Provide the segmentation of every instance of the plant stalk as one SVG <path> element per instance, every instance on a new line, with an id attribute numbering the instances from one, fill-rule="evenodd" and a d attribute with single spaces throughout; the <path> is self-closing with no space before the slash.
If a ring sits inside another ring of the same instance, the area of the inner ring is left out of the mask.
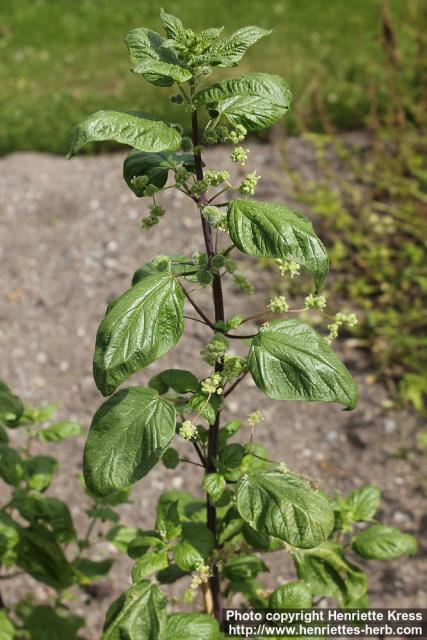
<path id="1" fill-rule="evenodd" d="M 218 453 L 218 439 L 220 424 L 220 411 L 218 411 L 214 424 L 210 426 L 208 437 L 208 446 L 206 472 L 211 473 L 216 471 L 215 463 Z M 212 575 L 210 579 L 210 587 L 212 595 L 214 615 L 221 626 L 222 619 L 222 607 L 220 581 L 218 566 L 215 562 L 212 567 Z M 201 152 L 197 111 L 193 111 L 192 116 L 192 140 L 194 149 L 196 180 L 203 180 L 203 166 Z M 215 322 L 224 321 L 225 317 L 221 278 L 219 274 L 213 274 L 212 291 L 215 315 Z M 202 226 L 207 256 L 210 261 L 215 254 L 215 250 L 211 226 L 200 210 Z M 217 523 L 216 509 L 209 495 L 207 496 L 207 525 L 214 537 L 216 549 L 218 546 Z M 205 204 L 207 200 L 206 194 L 201 194 L 199 201 L 199 208 Z M 216 364 L 215 371 L 221 374 L 223 367 L 221 362 Z"/>

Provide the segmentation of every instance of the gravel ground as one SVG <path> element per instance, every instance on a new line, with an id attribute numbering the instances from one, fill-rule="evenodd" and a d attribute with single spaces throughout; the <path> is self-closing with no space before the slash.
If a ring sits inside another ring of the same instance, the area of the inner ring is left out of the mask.
<path id="1" fill-rule="evenodd" d="M 91 371 L 94 336 L 106 305 L 129 286 L 130 278 L 137 267 L 159 253 L 187 253 L 202 249 L 199 219 L 183 196 L 166 192 L 167 220 L 148 235 L 138 232 L 138 221 L 146 205 L 134 198 L 121 179 L 122 154 L 68 160 L 44 155 L 27 153 L 10 155 L 0 161 L 0 249 L 2 276 L 0 283 L 0 375 L 31 405 L 51 401 L 60 405 L 59 417 L 79 420 L 86 428 L 102 399 L 93 382 Z M 261 409 L 266 419 L 256 432 L 263 442 L 292 468 L 317 479 L 322 489 L 348 491 L 368 482 L 379 485 L 384 493 L 380 518 L 417 536 L 421 545 L 418 557 L 385 563 L 370 562 L 369 577 L 372 606 L 427 607 L 426 498 L 422 454 L 416 450 L 416 419 L 409 413 L 385 411 L 382 402 L 388 398 L 384 388 L 373 383 L 367 354 L 339 346 L 343 356 L 360 384 L 362 398 L 355 412 L 347 413 L 334 405 L 285 403 L 266 400 L 248 377 L 229 403 L 229 417 L 243 417 L 256 408 Z M 123 522 L 150 528 L 158 493 L 169 487 L 193 489 L 194 473 L 184 475 L 184 469 L 166 473 L 160 465 L 135 487 L 132 504 L 121 507 Z M 87 504 L 79 488 L 83 439 L 62 444 L 56 449 L 62 465 L 52 492 L 66 500 L 78 522 L 84 526 Z M 88 638 L 97 638 L 107 606 L 129 583 L 129 563 L 119 557 L 109 577 L 100 584 L 90 606 L 79 599 L 72 606 L 88 618 Z M 152 374 L 169 366 L 187 368 L 189 360 L 200 375 L 204 369 L 195 357 L 207 337 L 201 324 L 187 322 L 187 333 L 175 349 L 131 382 L 146 383 Z M 267 145 L 251 149 L 261 176 L 258 197 L 286 201 L 286 179 L 277 172 L 280 165 Z M 249 299 L 233 288 L 226 287 L 227 313 L 248 313 L 262 308 L 273 287 L 271 273 L 260 274 L 258 292 Z M 6 604 L 11 605 L 27 593 L 44 598 L 50 590 L 31 580 L 16 579 L 1 587 Z M 289 141 L 293 163 L 309 180 L 311 170 L 309 150 L 300 140 Z M 270 586 L 291 575 L 287 558 L 266 579 Z M 208 155 L 209 165 L 219 169 L 226 154 L 221 148 Z"/>

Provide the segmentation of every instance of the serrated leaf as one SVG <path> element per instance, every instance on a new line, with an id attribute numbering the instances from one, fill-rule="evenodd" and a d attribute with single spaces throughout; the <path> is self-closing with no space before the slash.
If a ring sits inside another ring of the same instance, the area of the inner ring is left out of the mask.
<path id="1" fill-rule="evenodd" d="M 387 560 L 397 558 L 404 555 L 414 555 L 417 551 L 417 540 L 411 535 L 392 527 L 376 524 L 356 535 L 352 540 L 352 549 L 363 558 L 370 559 Z"/>
<path id="2" fill-rule="evenodd" d="M 79 629 L 84 625 L 84 620 L 80 617 L 72 614 L 60 608 L 54 609 L 47 605 L 40 605 L 32 608 L 25 618 L 25 632 L 28 633 L 31 640 L 58 640 L 59 637 L 62 640 L 78 640 L 82 637 L 78 633 Z"/>
<path id="3" fill-rule="evenodd" d="M 248 580 L 257 577 L 258 574 L 262 572 L 268 572 L 269 570 L 267 566 L 261 558 L 255 555 L 245 554 L 237 556 L 226 562 L 223 571 L 225 577 L 231 581 L 238 582 Z"/>
<path id="4" fill-rule="evenodd" d="M 112 567 L 114 561 L 111 559 L 106 559 L 98 561 L 80 557 L 73 564 L 73 569 L 77 576 L 80 585 L 89 585 L 95 582 L 98 582 L 106 576 Z"/>
<path id="5" fill-rule="evenodd" d="M 181 534 L 182 528 L 180 521 L 178 504 L 178 500 L 171 503 L 164 509 L 160 511 L 156 520 L 156 528 L 160 533 L 162 538 L 164 538 L 168 542 L 177 538 Z"/>
<path id="6" fill-rule="evenodd" d="M 332 402 L 342 403 L 349 411 L 355 408 L 358 398 L 358 388 L 351 375 L 324 338 L 308 325 L 296 319 L 272 321 L 267 328 L 262 329 L 252 343 L 248 358 L 248 366 L 255 383 L 266 395 L 273 399 Z"/>
<path id="7" fill-rule="evenodd" d="M 155 572 L 165 569 L 168 565 L 168 554 L 167 550 L 154 551 L 148 552 L 138 559 L 132 569 L 132 579 L 134 583 L 140 582 L 141 580 Z"/>
<path id="8" fill-rule="evenodd" d="M 297 581 L 293 582 L 289 582 L 279 587 L 270 595 L 269 602 L 269 607 L 276 609 L 308 609 L 312 607 L 312 596 L 309 588 L 303 581 Z"/>
<path id="9" fill-rule="evenodd" d="M 23 491 L 17 491 L 14 496 L 11 503 L 12 507 L 17 510 L 24 519 L 31 523 L 44 522 L 53 532 L 58 542 L 67 544 L 74 540 L 76 535 L 70 511 L 66 503 L 53 497 L 49 497 L 38 495 L 30 495 Z"/>
<path id="10" fill-rule="evenodd" d="M 218 473 L 209 473 L 204 476 L 202 484 L 202 488 L 210 495 L 214 502 L 220 499 L 226 487 L 226 482 L 225 477 Z"/>
<path id="11" fill-rule="evenodd" d="M 173 548 L 173 557 L 177 565 L 185 571 L 190 571 L 194 569 L 198 563 L 207 561 L 210 553 L 214 546 L 214 537 L 211 531 L 204 524 L 197 522 L 183 522 L 182 527 L 181 541 Z"/>
<path id="12" fill-rule="evenodd" d="M 137 559 L 144 555 L 150 549 L 159 551 L 167 549 L 167 543 L 162 538 L 159 531 L 149 530 L 147 531 L 139 531 L 135 537 L 128 543 L 127 552 L 128 556 L 133 559 Z"/>
<path id="13" fill-rule="evenodd" d="M 130 146 L 138 150 L 147 152 L 174 151 L 180 148 L 181 142 L 181 137 L 177 130 L 162 122 L 148 118 L 145 114 L 131 113 L 116 111 L 101 110 L 92 114 L 85 120 L 79 123 L 73 130 L 68 157 L 73 157 L 83 147 L 90 142 L 101 141 L 113 141 Z"/>
<path id="14" fill-rule="evenodd" d="M 4 381 L 0 380 L 0 422 L 10 428 L 16 428 L 20 423 L 20 419 L 23 415 L 24 409 L 23 403 L 17 395 L 13 394 L 11 390 Z"/>
<path id="15" fill-rule="evenodd" d="M 184 28 L 181 20 L 177 17 L 172 14 L 166 13 L 162 8 L 160 11 L 160 18 L 164 29 L 168 38 L 175 39 L 179 39 L 184 33 Z"/>
<path id="16" fill-rule="evenodd" d="M 367 581 L 366 574 L 359 568 L 346 560 L 341 545 L 331 542 L 320 545 L 314 549 L 296 553 L 294 557 L 298 577 L 308 585 L 313 595 L 323 597 L 330 597 L 336 599 L 341 607 L 348 607 L 352 606 L 365 596 L 367 591 Z"/>
<path id="17" fill-rule="evenodd" d="M 190 371 L 178 369 L 168 369 L 150 379 L 149 386 L 155 389 L 161 394 L 165 393 L 170 389 L 174 390 L 177 394 L 196 393 L 199 387 L 199 383 L 197 378 Z"/>
<path id="18" fill-rule="evenodd" d="M 351 519 L 355 522 L 363 522 L 371 520 L 374 516 L 379 506 L 381 497 L 381 493 L 378 487 L 372 485 L 368 485 L 352 491 L 345 499 L 345 505 L 351 512 Z"/>
<path id="19" fill-rule="evenodd" d="M 16 564 L 35 579 L 58 590 L 62 590 L 70 586 L 73 581 L 73 575 L 71 567 L 57 542 L 54 534 L 45 527 L 38 525 L 32 525 L 32 526 L 21 530 L 20 539 L 16 548 L 17 552 L 17 557 Z"/>
<path id="20" fill-rule="evenodd" d="M 16 449 L 12 448 L 5 444 L 1 444 L 0 447 L 0 477 L 8 484 L 14 486 L 18 486 L 25 475 L 24 463 Z"/>
<path id="21" fill-rule="evenodd" d="M 7 564 L 15 559 L 16 556 L 15 551 L 20 539 L 20 531 L 21 527 L 4 511 L 0 510 L 0 562 Z"/>
<path id="22" fill-rule="evenodd" d="M 136 539 L 140 532 L 139 528 L 122 525 L 118 525 L 109 530 L 106 536 L 107 540 L 111 542 L 119 552 L 123 553 L 127 553 L 129 546 L 132 541 Z"/>
<path id="23" fill-rule="evenodd" d="M 166 152 L 160 153 L 149 153 L 137 151 L 132 151 L 124 161 L 123 168 L 123 176 L 129 188 L 134 192 L 137 197 L 145 197 L 146 187 L 141 187 L 135 186 L 132 182 L 133 178 L 145 175 L 148 179 L 148 184 L 153 184 L 159 188 L 165 187 L 168 177 L 169 171 L 182 164 L 189 171 L 195 171 L 195 163 L 194 154 L 182 154 L 180 155 Z"/>
<path id="24" fill-rule="evenodd" d="M 169 256 L 170 262 L 168 270 L 176 275 L 183 276 L 188 282 L 197 282 L 197 275 L 198 268 L 196 268 L 191 258 L 180 255 Z M 158 268 L 156 264 L 156 258 L 141 267 L 134 273 L 132 280 L 132 286 L 136 284 L 148 276 L 164 272 L 165 268 Z"/>
<path id="25" fill-rule="evenodd" d="M 296 547 L 305 549 L 315 547 L 327 539 L 334 526 L 334 515 L 329 502 L 322 494 L 312 488 L 299 477 L 290 473 L 283 473 L 276 471 L 259 471 L 242 477 L 237 486 L 236 494 L 237 500 L 237 508 L 242 518 L 257 531 L 280 539 Z"/>
<path id="26" fill-rule="evenodd" d="M 283 117 L 290 108 L 291 100 L 291 92 L 286 82 L 279 76 L 261 73 L 254 73 L 235 78 L 227 79 L 200 91 L 194 97 L 193 102 L 198 107 L 205 106 L 210 113 L 214 112 L 215 117 L 221 116 L 226 118 L 233 126 L 242 125 L 249 131 L 256 131 L 271 126 Z"/>
<path id="27" fill-rule="evenodd" d="M 179 284 L 169 273 L 161 273 L 145 278 L 124 293 L 108 307 L 97 333 L 93 367 L 95 380 L 98 388 L 104 396 L 109 395 L 125 380 L 139 370 L 147 366 L 175 346 L 181 337 L 184 329 L 183 316 L 184 295 Z"/>
<path id="28" fill-rule="evenodd" d="M 39 441 L 53 443 L 60 442 L 67 439 L 82 435 L 83 431 L 82 427 L 77 423 L 69 421 L 63 421 L 52 425 L 37 433 Z"/>
<path id="29" fill-rule="evenodd" d="M 205 56 L 205 64 L 222 67 L 231 67 L 237 65 L 246 52 L 248 48 L 254 44 L 263 37 L 271 34 L 273 30 L 268 30 L 255 26 L 247 26 L 238 30 L 228 37 L 212 46 Z"/>
<path id="30" fill-rule="evenodd" d="M 197 613 L 178 613 L 169 615 L 167 619 L 166 636 L 167 640 L 220 640 L 221 636 L 218 623 L 212 615 Z"/>
<path id="31" fill-rule="evenodd" d="M 217 395 L 213 395 L 209 398 L 203 392 L 198 392 L 190 399 L 189 403 L 190 410 L 201 415 L 209 424 L 213 424 L 221 404 L 221 397 Z"/>
<path id="32" fill-rule="evenodd" d="M 58 468 L 58 464 L 56 460 L 49 456 L 38 455 L 23 461 L 26 479 L 29 488 L 43 493 L 50 485 L 54 474 Z"/>
<path id="33" fill-rule="evenodd" d="M 85 481 L 90 491 L 97 495 L 107 495 L 134 483 L 146 475 L 159 460 L 163 452 L 169 444 L 175 432 L 175 408 L 168 402 L 160 398 L 155 391 L 141 387 L 132 387 L 120 391 L 106 401 L 98 410 L 93 418 L 85 448 L 83 465 Z"/>
<path id="34" fill-rule="evenodd" d="M 157 512 L 156 529 L 172 503 L 176 503 L 178 511 L 179 518 L 181 522 L 186 521 L 206 522 L 206 502 L 195 498 L 189 493 L 177 490 L 168 490 L 160 496 L 157 506 Z"/>
<path id="35" fill-rule="evenodd" d="M 268 535 L 260 533 L 254 529 L 247 523 L 245 523 L 242 531 L 244 539 L 252 548 L 256 550 L 270 552 L 278 550 L 283 549 L 284 545 L 283 541 Z"/>
<path id="36" fill-rule="evenodd" d="M 142 74 L 145 80 L 157 86 L 164 87 L 170 86 L 175 82 L 182 83 L 191 79 L 192 74 L 188 69 L 181 65 L 173 50 L 164 46 L 166 41 L 161 35 L 149 29 L 141 28 L 136 28 L 127 33 L 124 39 L 125 45 L 127 46 L 131 60 L 134 65 L 132 71 L 138 74 Z"/>
<path id="37" fill-rule="evenodd" d="M 327 274 L 329 262 L 325 247 L 315 233 L 310 221 L 300 214 L 277 203 L 266 203 L 249 200 L 234 200 L 228 206 L 228 224 L 230 236 L 234 244 L 243 252 L 251 256 L 277 258 L 294 261 L 308 269 L 313 276 L 317 290 L 321 288 Z"/>
<path id="38" fill-rule="evenodd" d="M 165 637 L 166 621 L 166 598 L 157 585 L 151 584 L 146 581 L 141 581 L 131 587 L 111 605 L 107 613 L 103 634 L 101 640 L 152 640 Z"/>
<path id="39" fill-rule="evenodd" d="M 156 578 L 160 584 L 172 584 L 184 576 L 188 575 L 188 572 L 182 570 L 177 564 L 171 563 L 168 567 L 160 571 L 156 574 Z"/>
<path id="40" fill-rule="evenodd" d="M 15 630 L 13 625 L 5 610 L 6 609 L 0 609 L 0 640 L 12 640 L 16 637 L 15 634 Z"/>

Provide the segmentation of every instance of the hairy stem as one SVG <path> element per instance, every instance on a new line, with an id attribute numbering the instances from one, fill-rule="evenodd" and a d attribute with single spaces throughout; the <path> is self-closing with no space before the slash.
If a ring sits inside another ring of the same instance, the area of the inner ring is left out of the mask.
<path id="1" fill-rule="evenodd" d="M 206 466 L 207 473 L 215 472 L 215 462 L 218 452 L 218 439 L 220 424 L 220 411 L 218 411 L 214 424 L 210 426 L 208 438 L 208 446 Z M 214 614 L 220 625 L 222 620 L 222 608 L 220 582 L 218 567 L 215 562 L 212 567 L 212 575 L 210 579 L 210 585 L 212 596 Z M 197 110 L 192 115 L 192 139 L 194 148 L 195 166 L 197 180 L 203 180 L 203 166 L 201 153 Z M 213 274 L 212 291 L 215 314 L 215 322 L 224 321 L 225 319 L 221 277 L 217 274 Z M 212 229 L 200 210 L 201 221 L 207 255 L 210 261 L 215 252 Z M 218 547 L 217 524 L 216 508 L 208 494 L 207 499 L 207 525 L 215 538 L 215 547 Z M 206 194 L 201 194 L 199 201 L 199 210 L 207 202 Z M 223 368 L 222 362 L 215 365 L 215 372 L 221 373 Z"/>

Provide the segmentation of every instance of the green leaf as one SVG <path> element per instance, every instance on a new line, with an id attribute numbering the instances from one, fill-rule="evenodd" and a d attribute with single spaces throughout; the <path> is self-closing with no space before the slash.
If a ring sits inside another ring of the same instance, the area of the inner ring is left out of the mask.
<path id="1" fill-rule="evenodd" d="M 69 421 L 63 421 L 52 425 L 37 433 L 38 439 L 42 442 L 56 443 L 71 438 L 82 435 L 83 431 L 82 427 L 77 423 Z"/>
<path id="2" fill-rule="evenodd" d="M 58 462 L 53 458 L 48 456 L 38 455 L 24 461 L 25 476 L 28 484 L 28 488 L 41 492 L 45 491 L 49 487 L 55 472 L 58 468 Z"/>
<path id="3" fill-rule="evenodd" d="M 190 399 L 188 405 L 190 410 L 201 415 L 209 424 L 213 424 L 221 404 L 221 397 L 217 395 L 212 395 L 210 399 L 204 393 L 198 392 Z"/>
<path id="4" fill-rule="evenodd" d="M 295 319 L 271 322 L 267 328 L 261 329 L 257 337 L 253 339 L 248 359 L 249 370 L 257 386 L 272 399 L 333 402 L 341 403 L 349 410 L 354 409 L 358 399 L 358 388 L 350 374 L 323 337 L 307 324 Z"/>
<path id="5" fill-rule="evenodd" d="M 4 511 L 0 510 L 0 563 L 8 564 L 14 561 L 16 557 L 15 551 L 20 539 L 20 526 Z"/>
<path id="6" fill-rule="evenodd" d="M 204 64 L 208 64 L 212 66 L 227 67 L 232 67 L 237 65 L 246 52 L 248 48 L 254 44 L 263 37 L 271 34 L 273 30 L 268 30 L 255 26 L 246 26 L 238 30 L 228 37 L 212 46 L 208 51 L 204 58 Z"/>
<path id="7" fill-rule="evenodd" d="M 171 504 L 176 503 L 178 511 L 179 518 L 181 522 L 188 521 L 206 522 L 206 502 L 199 499 L 195 499 L 191 494 L 183 491 L 175 490 L 168 490 L 160 496 L 157 507 L 157 515 L 156 528 L 158 528 L 166 514 Z"/>
<path id="8" fill-rule="evenodd" d="M 264 534 L 260 533 L 245 523 L 243 529 L 243 536 L 246 543 L 250 545 L 253 549 L 261 551 L 272 552 L 281 549 L 283 549 L 284 545 L 283 541 L 271 536 Z"/>
<path id="9" fill-rule="evenodd" d="M 96 506 L 87 510 L 88 517 L 100 519 L 103 522 L 110 521 L 108 522 L 117 523 L 119 520 L 119 515 L 114 511 L 110 508 L 106 506 Z"/>
<path id="10" fill-rule="evenodd" d="M 203 490 L 207 492 L 210 496 L 214 502 L 218 501 L 221 497 L 226 487 L 226 482 L 225 477 L 218 473 L 210 473 L 205 475 L 203 479 L 202 486 Z"/>
<path id="11" fill-rule="evenodd" d="M 157 550 L 145 553 L 142 557 L 138 559 L 132 569 L 132 579 L 134 583 L 140 582 L 141 580 L 155 572 L 165 569 L 168 565 L 168 554 L 167 550 L 162 550 L 160 551 Z"/>
<path id="12" fill-rule="evenodd" d="M 303 581 L 297 581 L 293 582 L 289 582 L 279 587 L 270 595 L 269 602 L 269 607 L 275 609 L 308 609 L 312 607 L 312 596 L 309 588 Z"/>
<path id="13" fill-rule="evenodd" d="M 198 391 L 199 385 L 198 379 L 190 371 L 179 369 L 168 369 L 157 375 L 152 378 L 149 383 L 149 387 L 156 389 L 160 394 L 164 394 L 170 389 L 179 394 L 194 393 Z"/>
<path id="14" fill-rule="evenodd" d="M 182 528 L 180 522 L 178 500 L 171 503 L 164 509 L 160 510 L 156 522 L 156 529 L 160 532 L 162 537 L 168 542 L 177 538 L 181 534 Z"/>
<path id="15" fill-rule="evenodd" d="M 167 548 L 167 543 L 162 538 L 159 531 L 149 530 L 147 531 L 139 531 L 135 537 L 128 543 L 127 552 L 128 556 L 133 559 L 137 559 L 144 555 L 150 548 L 159 551 Z"/>
<path id="16" fill-rule="evenodd" d="M 119 552 L 123 553 L 127 553 L 129 546 L 133 540 L 137 537 L 140 532 L 139 528 L 127 526 L 119 525 L 114 527 L 108 532 L 106 536 L 107 540 L 111 542 L 116 548 Z"/>
<path id="17" fill-rule="evenodd" d="M 277 203 L 267 203 L 250 200 L 234 200 L 228 206 L 228 224 L 230 236 L 234 244 L 243 252 L 251 256 L 277 258 L 294 261 L 308 269 L 313 276 L 317 291 L 321 288 L 327 274 L 329 262 L 325 247 L 315 233 L 310 221 L 300 214 Z"/>
<path id="18" fill-rule="evenodd" d="M 242 518 L 258 532 L 273 536 L 299 548 L 313 548 L 327 539 L 333 528 L 334 522 L 334 515 L 328 500 L 320 493 L 312 488 L 299 477 L 290 473 L 283 473 L 276 471 L 260 471 L 242 477 L 237 486 L 237 508 Z"/>
<path id="19" fill-rule="evenodd" d="M 181 137 L 177 130 L 162 122 L 147 118 L 145 114 L 132 113 L 102 110 L 92 114 L 85 120 L 79 123 L 73 130 L 68 157 L 73 157 L 83 147 L 90 142 L 99 141 L 113 141 L 130 146 L 138 150 L 147 152 L 172 151 L 179 149 L 181 142 Z"/>
<path id="20" fill-rule="evenodd" d="M 170 260 L 168 268 L 173 274 L 183 276 L 187 281 L 194 282 L 198 282 L 197 275 L 198 267 L 195 266 L 191 258 L 181 255 L 174 255 L 166 257 Z M 165 271 L 163 263 L 158 264 L 158 256 L 138 269 L 134 274 L 132 280 L 132 286 L 136 284 L 146 277 L 155 274 L 161 273 Z M 159 257 L 164 258 L 164 255 Z"/>
<path id="21" fill-rule="evenodd" d="M 239 420 L 234 420 L 227 423 L 222 427 L 220 428 L 219 433 L 219 447 L 221 448 L 226 445 L 227 440 L 234 436 L 242 426 L 242 422 Z"/>
<path id="22" fill-rule="evenodd" d="M 166 469 L 174 469 L 178 466 L 179 462 L 179 453 L 175 448 L 171 447 L 164 452 L 162 457 L 162 461 Z"/>
<path id="23" fill-rule="evenodd" d="M 142 581 L 134 585 L 115 601 L 108 610 L 101 640 L 151 640 L 164 638 L 166 625 L 166 598 L 157 586 L 146 581 Z"/>
<path id="24" fill-rule="evenodd" d="M 18 486 L 25 475 L 24 464 L 17 450 L 10 447 L 8 445 L 2 444 L 0 447 L 0 477 L 8 484 L 14 486 Z"/>
<path id="25" fill-rule="evenodd" d="M 168 616 L 167 620 L 166 635 L 167 640 L 220 640 L 221 636 L 218 623 L 214 617 L 208 614 L 194 613 L 176 613 Z"/>
<path id="26" fill-rule="evenodd" d="M 220 450 L 219 457 L 219 464 L 220 468 L 225 470 L 232 469 L 238 467 L 241 463 L 245 454 L 245 450 L 243 446 L 239 443 L 232 443 L 225 446 Z"/>
<path id="27" fill-rule="evenodd" d="M 363 558 L 370 559 L 387 560 L 397 558 L 404 555 L 415 555 L 417 551 L 417 541 L 411 534 L 404 533 L 397 529 L 392 527 L 376 524 L 356 535 L 352 540 L 352 549 Z"/>
<path id="28" fill-rule="evenodd" d="M 85 448 L 83 465 L 85 481 L 91 492 L 102 497 L 134 483 L 144 477 L 160 459 L 175 433 L 175 408 L 168 402 L 160 398 L 155 391 L 141 387 L 132 387 L 120 391 L 106 401 L 98 410 L 93 418 Z"/>
<path id="29" fill-rule="evenodd" d="M 8 444 L 9 442 L 9 438 L 7 433 L 3 426 L 0 423 L 0 444 Z"/>
<path id="30" fill-rule="evenodd" d="M 345 607 L 351 606 L 358 602 L 367 592 L 367 579 L 365 574 L 362 570 L 345 559 L 342 547 L 338 543 L 329 542 L 321 545 L 314 549 L 302 552 L 298 551 L 294 556 L 298 577 L 308 585 L 313 595 L 333 598 L 337 600 L 340 606 Z"/>
<path id="31" fill-rule="evenodd" d="M 12 428 L 19 426 L 21 417 L 24 411 L 23 403 L 17 395 L 13 394 L 7 384 L 0 379 L 0 422 L 4 423 L 5 426 Z"/>
<path id="32" fill-rule="evenodd" d="M 231 581 L 238 582 L 253 579 L 260 573 L 269 571 L 268 567 L 260 557 L 253 555 L 245 554 L 234 557 L 224 565 L 224 576 Z"/>
<path id="33" fill-rule="evenodd" d="M 381 490 L 377 487 L 372 485 L 368 485 L 352 491 L 345 499 L 345 507 L 350 510 L 351 520 L 355 522 L 365 522 L 371 520 L 374 516 L 378 509 L 381 497 Z"/>
<path id="34" fill-rule="evenodd" d="M 79 557 L 73 564 L 74 571 L 77 576 L 80 585 L 89 585 L 95 582 L 98 582 L 106 576 L 112 567 L 114 561 L 111 559 L 106 559 L 99 561 L 94 561 L 90 559 Z"/>
<path id="35" fill-rule="evenodd" d="M 190 571 L 194 569 L 198 563 L 207 561 L 208 557 L 214 546 L 214 537 L 211 531 L 204 524 L 196 522 L 184 522 L 182 526 L 182 532 L 181 541 L 173 548 L 173 556 L 176 563 L 179 567 L 185 571 Z"/>
<path id="36" fill-rule="evenodd" d="M 0 609 L 0 640 L 12 640 L 16 637 L 14 628 L 12 623 L 5 610 L 6 609 Z"/>
<path id="37" fill-rule="evenodd" d="M 166 13 L 162 8 L 160 11 L 160 18 L 164 29 L 168 38 L 175 39 L 179 40 L 185 33 L 185 31 L 181 20 L 177 17 L 172 14 Z"/>
<path id="38" fill-rule="evenodd" d="M 188 575 L 188 572 L 184 571 L 175 564 L 171 563 L 168 567 L 160 571 L 156 574 L 156 578 L 160 584 L 172 584 L 184 576 Z"/>
<path id="39" fill-rule="evenodd" d="M 11 505 L 19 512 L 22 517 L 31 523 L 44 522 L 53 532 L 58 542 L 67 544 L 74 540 L 76 535 L 70 511 L 66 503 L 55 498 L 37 495 L 30 495 L 23 491 L 15 492 Z"/>
<path id="40" fill-rule="evenodd" d="M 71 566 L 68 562 L 61 548 L 57 542 L 54 534 L 46 528 L 40 525 L 34 525 L 25 529 L 21 529 L 20 541 L 17 547 L 17 565 L 30 575 L 37 580 L 58 590 L 62 590 L 70 586 L 73 581 L 73 575 Z"/>
<path id="41" fill-rule="evenodd" d="M 171 49 L 163 46 L 165 39 L 159 34 L 149 29 L 141 28 L 137 28 L 128 32 L 123 40 L 129 51 L 131 61 L 134 65 L 132 71 L 137 74 L 141 74 L 145 80 L 157 86 L 166 87 L 170 86 L 175 82 L 182 83 L 191 79 L 192 75 L 191 71 L 180 64 L 175 52 Z"/>
<path id="42" fill-rule="evenodd" d="M 81 636 L 77 635 L 79 630 L 84 624 L 83 618 L 71 614 L 60 609 L 56 610 L 47 605 L 40 605 L 32 608 L 28 616 L 25 617 L 25 629 L 29 634 L 31 640 L 67 640 L 79 640 Z"/>
<path id="43" fill-rule="evenodd" d="M 249 131 L 256 131 L 271 126 L 281 119 L 290 108 L 291 100 L 291 93 L 286 82 L 278 76 L 262 73 L 254 73 L 235 78 L 227 79 L 198 92 L 194 97 L 193 101 L 196 106 L 205 106 L 211 116 L 217 117 L 221 116 L 226 118 L 232 126 L 242 125 Z"/>
<path id="44" fill-rule="evenodd" d="M 133 178 L 145 175 L 148 179 L 148 184 L 153 184 L 159 188 L 165 187 L 168 177 L 169 171 L 182 164 L 189 171 L 195 172 L 195 163 L 194 154 L 183 154 L 179 155 L 172 153 L 165 152 L 161 153 L 149 153 L 136 151 L 132 151 L 125 160 L 123 166 L 123 176 L 129 188 L 134 192 L 137 197 L 145 197 L 146 187 L 135 186 L 132 182 Z"/>
<path id="45" fill-rule="evenodd" d="M 183 333 L 183 315 L 184 295 L 181 287 L 169 273 L 162 273 L 145 278 L 124 293 L 107 308 L 107 312 L 97 332 L 94 360 L 94 376 L 98 388 L 104 396 L 109 395 L 125 380 L 133 374 L 151 363 L 176 345 Z"/>

